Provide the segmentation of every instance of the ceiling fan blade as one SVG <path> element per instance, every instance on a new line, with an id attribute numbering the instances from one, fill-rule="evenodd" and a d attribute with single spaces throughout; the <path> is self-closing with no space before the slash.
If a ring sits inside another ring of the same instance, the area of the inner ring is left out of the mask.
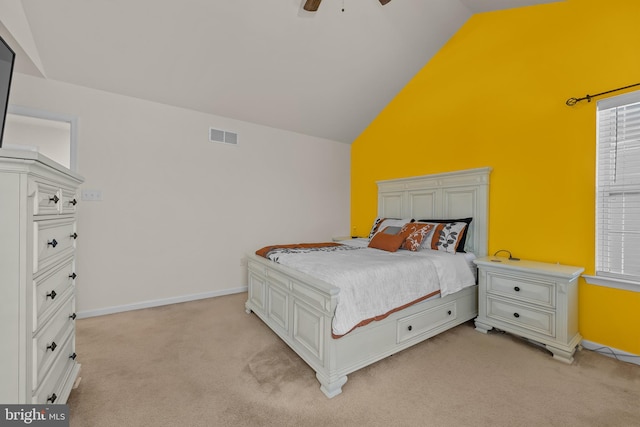
<path id="1" fill-rule="evenodd" d="M 321 0 L 306 0 L 305 5 L 304 3 L 303 9 L 307 11 L 317 11 L 319 6 L 321 2 Z"/>
<path id="2" fill-rule="evenodd" d="M 379 0 L 381 4 L 381 5 L 385 5 L 391 1 L 392 0 Z"/>

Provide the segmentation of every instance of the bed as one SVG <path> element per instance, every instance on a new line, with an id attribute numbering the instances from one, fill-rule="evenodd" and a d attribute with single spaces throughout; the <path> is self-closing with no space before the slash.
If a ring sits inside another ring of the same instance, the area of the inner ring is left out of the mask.
<path id="1" fill-rule="evenodd" d="M 252 253 L 248 255 L 248 298 L 245 306 L 247 314 L 253 312 L 309 365 L 315 372 L 322 392 L 330 398 L 340 394 L 349 374 L 375 362 L 476 317 L 477 313 L 477 285 L 468 286 L 444 296 L 436 295 L 386 313 L 378 319 L 365 322 L 344 334 L 336 334 L 332 326 L 341 298 L 341 288 L 312 275 Z M 410 218 L 416 220 L 428 218 L 450 219 L 474 218 L 468 225 L 464 247 L 467 258 L 487 256 L 488 228 L 488 200 L 490 167 L 383 181 L 378 181 L 378 218 Z"/>

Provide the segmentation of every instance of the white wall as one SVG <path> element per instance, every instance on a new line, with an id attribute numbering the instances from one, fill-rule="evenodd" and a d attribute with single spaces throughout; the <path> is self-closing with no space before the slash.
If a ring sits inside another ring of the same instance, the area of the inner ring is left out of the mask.
<path id="1" fill-rule="evenodd" d="M 349 234 L 350 174 L 350 146 L 336 142 L 44 79 L 16 73 L 12 86 L 10 104 L 78 116 L 78 172 L 86 178 L 83 188 L 102 190 L 103 200 L 99 202 L 83 202 L 79 205 L 77 285 L 77 312 L 86 315 L 105 313 L 121 309 L 239 291 L 247 285 L 246 270 L 240 265 L 245 254 L 268 244 L 331 240 L 332 236 Z M 238 132 L 239 146 L 208 142 L 208 127 Z"/>

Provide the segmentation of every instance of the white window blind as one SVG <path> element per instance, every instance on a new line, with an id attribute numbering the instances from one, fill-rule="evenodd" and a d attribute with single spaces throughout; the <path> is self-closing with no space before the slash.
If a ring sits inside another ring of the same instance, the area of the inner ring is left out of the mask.
<path id="1" fill-rule="evenodd" d="M 640 91 L 598 101 L 597 124 L 597 184 L 596 211 L 596 275 L 640 283 Z"/>

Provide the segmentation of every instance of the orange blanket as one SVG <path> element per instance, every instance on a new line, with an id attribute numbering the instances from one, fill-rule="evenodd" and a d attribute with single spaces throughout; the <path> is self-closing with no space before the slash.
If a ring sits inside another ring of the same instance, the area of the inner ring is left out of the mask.
<path id="1" fill-rule="evenodd" d="M 316 248 L 323 247 L 342 246 L 342 244 L 333 242 L 326 242 L 322 243 L 301 243 L 297 244 L 277 245 L 273 245 L 264 247 L 256 251 L 256 254 L 265 258 L 267 258 L 269 252 L 275 249 L 295 249 Z"/>

